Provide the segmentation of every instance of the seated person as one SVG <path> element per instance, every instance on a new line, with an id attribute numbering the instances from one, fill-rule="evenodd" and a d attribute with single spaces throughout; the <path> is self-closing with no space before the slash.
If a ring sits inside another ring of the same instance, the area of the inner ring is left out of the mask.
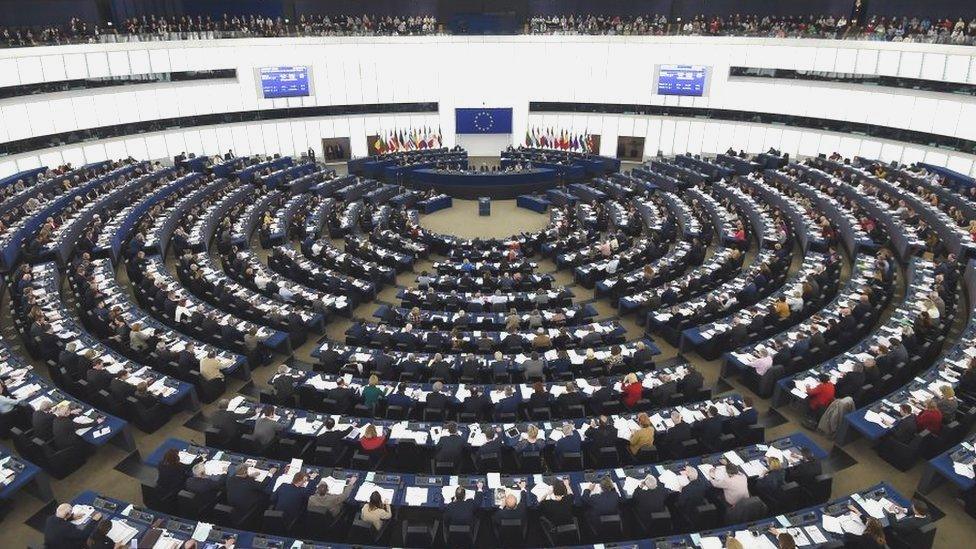
<path id="1" fill-rule="evenodd" d="M 467 499 L 466 493 L 467 491 L 462 485 L 456 488 L 454 497 L 444 508 L 443 515 L 444 527 L 448 528 L 453 525 L 473 525 L 476 511 L 481 507 L 484 496 L 483 483 L 479 480 L 476 485 L 476 491 L 473 499 Z"/>
<path id="2" fill-rule="evenodd" d="M 357 476 L 354 475 L 347 477 L 345 486 L 340 494 L 330 494 L 328 491 L 328 485 L 323 481 L 318 484 L 314 493 L 308 497 L 307 510 L 315 512 L 323 512 L 333 518 L 337 518 L 342 511 L 342 506 L 348 499 L 356 486 Z"/>
<path id="3" fill-rule="evenodd" d="M 525 436 L 515 443 L 515 450 L 518 454 L 522 455 L 533 452 L 541 452 L 546 446 L 545 437 L 540 437 L 540 433 L 538 427 L 533 424 L 529 424 Z"/>
<path id="4" fill-rule="evenodd" d="M 573 424 L 569 422 L 565 422 L 561 427 L 562 436 L 555 444 L 555 454 L 560 460 L 568 453 L 580 453 L 582 449 L 582 439 L 580 435 L 576 430 Z"/>
<path id="5" fill-rule="evenodd" d="M 362 436 L 360 437 L 359 442 L 360 450 L 368 454 L 373 454 L 385 451 L 386 436 L 378 434 L 376 427 L 371 424 L 366 426 Z"/>
<path id="6" fill-rule="evenodd" d="M 544 496 L 538 505 L 539 511 L 543 519 L 548 521 L 553 526 L 560 526 L 569 524 L 574 520 L 573 505 L 573 499 L 570 489 L 569 478 L 560 480 L 555 480 L 548 494 Z"/>
<path id="7" fill-rule="evenodd" d="M 646 413 L 642 412 L 637 416 L 637 422 L 640 428 L 632 432 L 629 442 L 629 449 L 631 454 L 635 456 L 643 449 L 654 449 L 654 438 L 655 432 L 649 417 Z"/>
<path id="8" fill-rule="evenodd" d="M 595 489 L 591 487 L 584 490 L 581 498 L 586 508 L 585 515 L 594 531 L 598 531 L 599 519 L 603 516 L 615 515 L 619 513 L 619 496 L 616 486 L 609 476 L 603 476 L 599 483 L 599 491 L 595 493 Z"/>
<path id="9" fill-rule="evenodd" d="M 369 502 L 362 507 L 360 517 L 364 521 L 373 526 L 377 531 L 381 530 L 386 521 L 392 517 L 391 507 L 389 502 L 383 501 L 380 492 L 375 491 L 371 494 Z"/>
<path id="10" fill-rule="evenodd" d="M 663 511 L 665 508 L 665 501 L 669 493 L 666 488 L 658 484 L 657 478 L 652 474 L 648 474 L 640 484 L 634 491 L 632 497 L 637 512 L 640 516 L 649 518 L 651 514 Z"/>

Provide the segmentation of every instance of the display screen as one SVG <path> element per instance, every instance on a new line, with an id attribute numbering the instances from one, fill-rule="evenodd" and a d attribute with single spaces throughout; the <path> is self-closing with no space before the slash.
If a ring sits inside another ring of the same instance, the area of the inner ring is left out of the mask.
<path id="1" fill-rule="evenodd" d="M 290 67 L 269 67 L 259 69 L 263 97 L 267 99 L 290 97 L 301 97 L 310 95 L 309 70 L 308 66 L 294 66 Z"/>
<path id="2" fill-rule="evenodd" d="M 707 78 L 707 67 L 694 65 L 660 65 L 658 70 L 657 95 L 701 96 L 705 94 Z"/>

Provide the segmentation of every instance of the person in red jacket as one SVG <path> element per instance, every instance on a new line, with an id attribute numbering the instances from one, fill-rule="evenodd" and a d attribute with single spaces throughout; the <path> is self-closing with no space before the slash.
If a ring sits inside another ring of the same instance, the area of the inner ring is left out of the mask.
<path id="1" fill-rule="evenodd" d="M 809 410 L 812 414 L 819 417 L 819 416 L 835 398 L 835 388 L 834 384 L 830 382 L 830 377 L 826 374 L 820 374 L 818 377 L 819 383 L 815 387 L 808 389 L 807 393 Z"/>
<path id="2" fill-rule="evenodd" d="M 359 441 L 361 449 L 365 452 L 370 453 L 376 452 L 382 450 L 385 444 L 386 437 L 382 435 L 378 435 L 376 428 L 372 425 L 368 425 L 365 430 Z"/>
<path id="3" fill-rule="evenodd" d="M 938 408 L 937 403 L 934 399 L 930 399 L 926 404 L 926 408 L 917 415 L 916 420 L 916 425 L 919 432 L 927 430 L 934 435 L 938 435 L 941 431 L 943 418 L 942 412 Z"/>
<path id="4" fill-rule="evenodd" d="M 622 395 L 621 400 L 624 405 L 629 408 L 633 408 L 642 397 L 643 386 L 638 380 L 636 375 L 633 373 L 629 373 L 623 378 L 622 385 Z"/>

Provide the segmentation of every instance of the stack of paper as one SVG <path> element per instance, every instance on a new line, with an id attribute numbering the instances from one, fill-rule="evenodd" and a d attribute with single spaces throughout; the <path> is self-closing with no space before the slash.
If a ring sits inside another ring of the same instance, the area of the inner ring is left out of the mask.
<path id="1" fill-rule="evenodd" d="M 106 536 L 117 544 L 127 545 L 139 532 L 139 530 L 127 524 L 125 521 L 117 519 L 113 519 L 111 528 Z"/>

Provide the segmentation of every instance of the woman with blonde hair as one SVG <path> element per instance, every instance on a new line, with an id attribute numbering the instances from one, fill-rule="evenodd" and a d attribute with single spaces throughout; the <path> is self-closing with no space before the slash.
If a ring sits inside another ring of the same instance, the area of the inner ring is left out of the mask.
<path id="1" fill-rule="evenodd" d="M 642 449 L 654 449 L 654 439 L 655 431 L 647 414 L 642 411 L 637 418 L 637 422 L 640 427 L 632 433 L 629 442 L 629 449 L 632 455 L 636 456 Z"/>
<path id="2" fill-rule="evenodd" d="M 941 397 L 937 399 L 937 407 L 942 413 L 944 423 L 950 423 L 955 419 L 958 408 L 958 400 L 955 395 L 955 389 L 950 385 L 942 385 L 940 389 Z"/>
<path id="3" fill-rule="evenodd" d="M 376 374 L 372 374 L 368 380 L 368 384 L 362 391 L 362 396 L 365 406 L 371 410 L 375 409 L 377 403 L 386 395 L 378 386 L 379 379 Z"/>
<path id="4" fill-rule="evenodd" d="M 636 374 L 632 373 L 628 373 L 622 380 L 622 393 L 621 402 L 628 408 L 633 409 L 642 398 L 643 389 L 642 385 L 638 380 Z"/>
<path id="5" fill-rule="evenodd" d="M 515 449 L 517 453 L 522 454 L 533 452 L 541 452 L 545 446 L 545 441 L 540 439 L 540 433 L 538 427 L 533 424 L 529 424 L 527 429 L 525 438 L 522 439 L 516 444 Z"/>

